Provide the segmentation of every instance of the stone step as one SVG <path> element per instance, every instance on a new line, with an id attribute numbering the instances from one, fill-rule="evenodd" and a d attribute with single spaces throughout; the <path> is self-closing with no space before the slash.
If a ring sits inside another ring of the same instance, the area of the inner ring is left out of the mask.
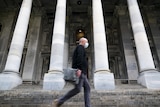
<path id="1" fill-rule="evenodd" d="M 104 90 L 100 91 L 94 90 L 92 86 L 91 93 L 91 101 L 92 107 L 159 107 L 160 103 L 160 90 L 150 90 L 138 85 L 119 85 L 121 86 L 117 86 L 115 90 Z M 59 91 L 54 91 L 44 90 L 43 91 L 42 86 L 36 85 L 22 85 L 12 90 L 2 91 L 0 91 L 0 107 L 53 107 L 52 102 L 53 100 L 58 98 L 63 95 L 73 87 L 71 85 L 67 85 L 63 90 Z M 83 89 L 82 92 L 70 99 L 66 102 L 64 104 L 62 107 L 84 107 L 84 99 Z"/>

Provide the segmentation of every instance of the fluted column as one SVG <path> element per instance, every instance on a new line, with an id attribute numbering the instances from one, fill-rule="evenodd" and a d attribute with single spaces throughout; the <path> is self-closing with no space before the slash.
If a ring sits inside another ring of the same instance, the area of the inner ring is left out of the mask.
<path id="1" fill-rule="evenodd" d="M 5 67 L 5 68 L 2 74 L 0 74 L 0 89 L 3 90 L 8 89 L 12 89 L 12 88 L 17 86 L 22 83 L 22 79 L 19 76 L 19 72 L 20 64 L 22 56 L 23 49 L 25 41 L 27 31 L 30 15 L 32 4 L 32 0 L 23 0 L 22 4 L 17 21 L 14 32 L 10 48 L 8 55 L 7 60 Z"/>
<path id="2" fill-rule="evenodd" d="M 155 67 L 153 59 L 150 48 L 146 33 L 142 19 L 142 18 L 138 5 L 137 0 L 126 0 L 128 1 L 128 5 L 130 16 L 132 28 L 134 36 L 134 37 L 136 48 L 137 55 L 139 64 L 140 74 L 139 78 L 138 79 L 138 83 L 139 83 L 147 87 L 148 88 L 154 89 L 156 88 L 160 88 L 160 73 L 155 70 Z"/>
<path id="3" fill-rule="evenodd" d="M 50 60 L 49 73 L 46 73 L 44 77 L 43 88 L 43 89 L 54 90 L 60 90 L 64 87 L 65 83 L 65 81 L 63 79 L 63 69 L 64 47 L 65 30 L 66 12 L 66 0 L 58 0 L 57 3 L 55 18 L 54 24 L 53 35 L 52 42 L 51 55 Z"/>
<path id="4" fill-rule="evenodd" d="M 115 88 L 114 77 L 112 73 L 110 73 L 108 60 L 108 56 L 106 40 L 105 28 L 103 14 L 102 5 L 101 0 L 92 0 L 93 4 L 92 6 L 93 10 L 93 26 L 94 46 L 94 50 L 95 66 L 94 79 L 94 83 L 95 89 L 100 90 L 109 89 L 113 89 Z"/>

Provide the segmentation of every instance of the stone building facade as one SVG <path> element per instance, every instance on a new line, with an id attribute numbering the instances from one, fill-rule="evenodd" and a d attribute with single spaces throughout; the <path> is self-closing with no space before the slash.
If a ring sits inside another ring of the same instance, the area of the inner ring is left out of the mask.
<path id="1" fill-rule="evenodd" d="M 160 39 L 159 16 L 160 0 L 111 0 L 51 0 L 2 0 L 0 3 L 0 70 L 0 90 L 4 90 L 11 89 L 23 83 L 28 83 L 43 84 L 43 89 L 56 90 L 62 89 L 66 83 L 63 79 L 63 69 L 71 66 L 71 59 L 73 51 L 77 44 L 77 42 L 80 37 L 84 37 L 88 38 L 90 45 L 88 49 L 86 49 L 88 62 L 89 66 L 88 71 L 88 78 L 97 90 L 110 89 L 115 89 L 116 83 L 129 83 L 136 82 L 150 89 L 160 89 L 160 75 L 159 71 L 160 65 L 160 47 L 159 43 Z"/>

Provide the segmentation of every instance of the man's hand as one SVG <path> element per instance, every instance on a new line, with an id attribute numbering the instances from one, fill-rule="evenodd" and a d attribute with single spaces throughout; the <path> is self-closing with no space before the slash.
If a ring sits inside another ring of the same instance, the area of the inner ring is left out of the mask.
<path id="1" fill-rule="evenodd" d="M 83 71 L 79 70 L 76 72 L 76 74 L 79 78 L 81 76 L 81 72 Z"/>

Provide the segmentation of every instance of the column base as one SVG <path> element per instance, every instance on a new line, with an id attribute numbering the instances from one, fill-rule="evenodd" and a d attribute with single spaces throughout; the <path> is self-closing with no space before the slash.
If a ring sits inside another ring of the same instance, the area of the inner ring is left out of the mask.
<path id="1" fill-rule="evenodd" d="M 16 87 L 21 84 L 22 84 L 22 80 L 20 76 L 18 74 L 14 73 L 4 73 L 6 72 L 0 74 L 0 90 L 10 90 Z"/>
<path id="2" fill-rule="evenodd" d="M 138 83 L 144 86 L 149 89 L 160 89 L 160 72 L 154 71 L 152 72 L 147 72 L 141 73 L 139 77 L 138 78 Z"/>
<path id="3" fill-rule="evenodd" d="M 48 72 L 50 73 L 46 73 L 44 76 L 43 85 L 43 89 L 46 90 L 62 90 L 63 89 L 65 84 L 65 80 L 63 79 L 64 75 L 62 72 Z"/>
<path id="4" fill-rule="evenodd" d="M 104 71 L 106 72 L 98 72 L 94 74 L 94 86 L 96 90 L 110 90 L 115 89 L 115 82 L 114 78 L 113 73 L 111 73 Z"/>

